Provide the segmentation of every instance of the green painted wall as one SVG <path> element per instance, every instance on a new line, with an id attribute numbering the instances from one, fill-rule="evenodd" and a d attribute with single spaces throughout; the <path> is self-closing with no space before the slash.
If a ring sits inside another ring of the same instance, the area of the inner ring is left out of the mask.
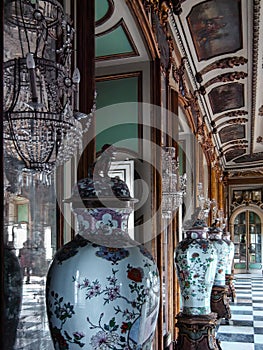
<path id="1" fill-rule="evenodd" d="M 104 17 L 108 11 L 109 5 L 107 0 L 96 0 L 95 3 L 95 21 L 97 21 Z"/>
<path id="2" fill-rule="evenodd" d="M 18 222 L 22 221 L 26 221 L 30 220 L 28 218 L 28 204 L 20 204 L 17 206 Z"/>
<path id="3" fill-rule="evenodd" d="M 128 39 L 126 34 L 121 26 L 119 26 L 114 30 L 101 36 L 95 38 L 95 51 L 96 57 L 107 56 L 118 54 L 131 53 L 134 51 Z"/>
<path id="4" fill-rule="evenodd" d="M 97 94 L 96 126 L 96 150 L 99 151 L 104 144 L 114 144 L 118 143 L 116 146 L 129 148 L 134 151 L 138 152 L 138 77 L 131 77 L 112 80 L 97 82 L 96 86 Z"/>

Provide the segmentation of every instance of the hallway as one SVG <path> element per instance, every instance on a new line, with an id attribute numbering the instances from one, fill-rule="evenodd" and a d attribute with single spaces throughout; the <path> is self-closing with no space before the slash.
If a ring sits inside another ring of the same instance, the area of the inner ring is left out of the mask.
<path id="1" fill-rule="evenodd" d="M 221 342 L 222 350 L 263 350 L 263 278 L 261 274 L 237 274 L 235 277 L 235 285 L 237 296 L 237 303 L 231 303 L 231 309 L 232 317 L 229 325 L 220 325 L 217 333 L 217 337 Z"/>

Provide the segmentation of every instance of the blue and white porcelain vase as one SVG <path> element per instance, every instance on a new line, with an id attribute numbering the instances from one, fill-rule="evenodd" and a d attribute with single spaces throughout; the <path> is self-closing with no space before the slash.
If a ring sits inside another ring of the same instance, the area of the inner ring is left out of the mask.
<path id="1" fill-rule="evenodd" d="M 214 284 L 216 286 L 220 286 L 224 287 L 226 285 L 225 281 L 226 271 L 228 264 L 228 252 L 229 250 L 228 245 L 222 238 L 222 233 L 223 235 L 222 229 L 214 225 L 209 228 L 208 235 L 209 239 L 212 243 L 217 251 L 218 258 L 215 277 Z"/>
<path id="2" fill-rule="evenodd" d="M 191 229 L 186 230 L 186 237 L 177 245 L 175 252 L 175 261 L 182 299 L 182 313 L 186 315 L 205 315 L 211 313 L 210 298 L 212 288 L 215 276 L 217 261 L 217 253 L 215 248 L 207 238 L 207 232 L 208 228 L 203 220 L 197 220 Z"/>
<path id="3" fill-rule="evenodd" d="M 141 245 L 131 239 L 128 233 L 128 217 L 132 210 L 132 199 L 126 184 L 118 178 L 98 177 L 94 180 L 89 178 L 80 180 L 75 188 L 71 199 L 74 212 L 78 218 L 79 230 L 75 238 L 60 249 L 56 254 L 48 272 L 46 294 L 49 325 L 55 349 L 81 349 L 108 350 L 113 349 L 120 350 L 137 349 L 150 350 L 156 326 L 159 306 L 160 283 L 157 267 L 150 253 Z"/>

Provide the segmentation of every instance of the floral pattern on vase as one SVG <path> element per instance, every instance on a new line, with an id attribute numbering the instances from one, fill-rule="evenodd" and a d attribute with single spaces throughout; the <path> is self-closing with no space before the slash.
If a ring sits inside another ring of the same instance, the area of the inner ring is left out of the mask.
<path id="1" fill-rule="evenodd" d="M 137 242 L 129 238 L 127 221 L 131 210 L 125 203 L 125 208 L 108 208 L 104 207 L 90 208 L 73 207 L 79 223 L 78 235 L 58 251 L 53 260 L 48 272 L 46 291 L 47 310 L 50 328 L 55 349 L 67 349 L 74 350 L 82 348 L 100 350 L 150 350 L 155 330 L 158 314 L 159 304 L 160 284 L 157 266 L 149 252 Z M 85 188 L 85 184 L 91 187 L 91 182 L 81 181 L 81 192 L 84 197 L 90 194 Z M 122 193 L 121 184 L 116 181 L 112 181 L 118 194 Z M 127 197 L 126 186 L 123 193 Z M 94 191 L 89 191 L 93 197 Z"/>
<path id="2" fill-rule="evenodd" d="M 138 245 L 138 243 L 131 239 L 128 233 L 128 219 L 131 212 L 131 208 L 124 208 L 126 209 L 117 208 L 113 209 L 109 208 L 94 208 L 89 209 L 83 208 L 75 208 L 74 211 L 77 217 L 78 223 L 78 229 L 82 236 L 92 242 L 101 246 L 113 248 L 122 248 L 131 246 Z"/>
<path id="3" fill-rule="evenodd" d="M 211 313 L 210 302 L 210 296 L 214 280 L 216 270 L 217 258 L 217 254 L 216 250 L 207 238 L 207 228 L 204 223 L 197 221 L 192 228 L 186 231 L 186 238 L 179 243 L 175 251 L 175 261 L 182 299 L 182 313 L 188 315 L 203 315 Z"/>
<path id="4" fill-rule="evenodd" d="M 56 349 L 76 349 L 83 346 L 87 347 L 91 346 L 96 349 L 150 349 L 158 313 L 159 295 L 159 281 L 158 272 L 153 262 L 142 254 L 137 246 L 128 248 L 129 253 L 126 258 L 119 261 L 119 265 L 113 268 L 116 264 L 115 257 L 111 262 L 110 258 L 102 259 L 97 255 L 98 247 L 91 243 L 78 248 L 78 254 L 72 256 L 61 264 L 55 258 L 49 272 L 47 295 L 47 304 L 51 334 L 56 336 L 53 339 Z M 64 305 L 58 307 L 60 301 Z M 56 307 L 60 312 L 56 311 Z M 60 311 L 64 308 L 64 312 Z"/>
<path id="5" fill-rule="evenodd" d="M 215 286 L 225 286 L 225 281 L 226 269 L 228 261 L 228 246 L 226 242 L 222 239 L 222 231 L 219 227 L 213 226 L 209 228 L 209 230 L 208 235 L 210 240 L 214 246 L 217 251 L 218 258 L 214 283 Z"/>

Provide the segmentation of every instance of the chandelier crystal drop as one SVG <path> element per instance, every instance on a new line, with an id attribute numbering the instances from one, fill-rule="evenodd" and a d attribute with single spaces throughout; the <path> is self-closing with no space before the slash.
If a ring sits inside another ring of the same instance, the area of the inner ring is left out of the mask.
<path id="1" fill-rule="evenodd" d="M 4 145 L 6 155 L 23 161 L 27 170 L 49 173 L 57 166 L 69 160 L 81 148 L 83 131 L 87 131 L 91 121 L 92 112 L 88 115 L 78 111 L 78 87 L 80 80 L 80 74 L 78 68 L 72 69 L 73 38 L 74 30 L 70 19 L 59 2 L 55 0 L 5 0 L 4 55 Z"/>
<path id="2" fill-rule="evenodd" d="M 163 218 L 171 218 L 172 212 L 176 210 L 183 202 L 183 198 L 186 193 L 186 186 L 187 178 L 186 174 L 182 175 L 179 175 L 179 167 L 175 157 L 176 152 L 174 147 L 163 147 L 162 150 L 162 214 Z"/>

